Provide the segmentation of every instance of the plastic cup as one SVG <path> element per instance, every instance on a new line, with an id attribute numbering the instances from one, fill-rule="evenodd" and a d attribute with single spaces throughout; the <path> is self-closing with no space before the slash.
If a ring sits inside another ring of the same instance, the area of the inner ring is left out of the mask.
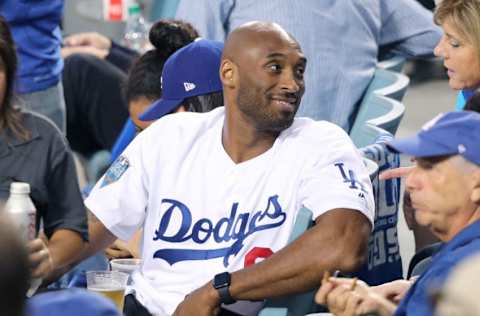
<path id="1" fill-rule="evenodd" d="M 131 276 L 134 271 L 140 268 L 141 263 L 141 259 L 127 258 L 125 259 L 112 259 L 110 262 L 110 266 L 112 271 L 117 271 L 125 273 L 129 275 L 129 279 L 127 284 L 131 284 Z"/>
<path id="2" fill-rule="evenodd" d="M 117 307 L 120 312 L 123 312 L 124 300 L 124 295 L 127 282 L 129 275 L 125 273 L 117 271 L 86 271 L 87 279 L 87 289 L 91 291 L 102 295 L 113 301 Z"/>

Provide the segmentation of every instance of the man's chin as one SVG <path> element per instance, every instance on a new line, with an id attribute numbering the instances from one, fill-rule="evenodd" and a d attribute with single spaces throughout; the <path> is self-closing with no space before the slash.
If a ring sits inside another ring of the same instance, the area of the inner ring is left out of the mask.
<path id="1" fill-rule="evenodd" d="M 419 226 L 428 226 L 431 224 L 432 220 L 432 215 L 427 211 L 419 211 L 417 208 L 415 211 L 415 219 Z"/>
<path id="2" fill-rule="evenodd" d="M 293 116 L 286 119 L 278 120 L 278 121 L 271 125 L 270 130 L 276 132 L 281 132 L 287 129 L 292 125 L 294 120 L 294 116 Z"/>

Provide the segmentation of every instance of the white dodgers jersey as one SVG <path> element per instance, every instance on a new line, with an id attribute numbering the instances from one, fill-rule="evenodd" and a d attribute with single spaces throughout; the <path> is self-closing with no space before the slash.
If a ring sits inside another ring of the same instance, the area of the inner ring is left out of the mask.
<path id="1" fill-rule="evenodd" d="M 205 113 L 180 113 L 167 116 L 157 121 L 136 138 L 96 185 L 86 202 L 87 206 L 111 232 L 121 239 L 129 240 L 136 230 L 143 227 L 142 253 L 143 263 L 139 273 L 135 273 L 133 289 L 136 297 L 153 315 L 171 315 L 186 294 L 210 281 L 216 273 L 241 269 L 267 257 L 285 246 L 293 227 L 296 214 L 302 206 L 310 209 L 316 217 L 332 209 L 341 208 L 355 209 L 363 213 L 372 221 L 374 208 L 371 184 L 361 157 L 347 135 L 339 127 L 327 122 L 315 122 L 309 119 L 297 118 L 291 127 L 282 132 L 270 149 L 255 158 L 238 164 L 234 163 L 225 151 L 222 144 L 222 131 L 224 120 L 224 107 Z"/>

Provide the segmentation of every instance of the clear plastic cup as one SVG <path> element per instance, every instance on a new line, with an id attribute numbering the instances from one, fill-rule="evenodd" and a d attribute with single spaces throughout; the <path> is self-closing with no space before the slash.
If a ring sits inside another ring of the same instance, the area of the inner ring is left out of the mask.
<path id="1" fill-rule="evenodd" d="M 123 312 L 125 290 L 127 283 L 129 275 L 125 273 L 117 271 L 86 271 L 87 279 L 87 289 L 102 295 L 113 301 L 117 307 L 120 312 Z"/>
<path id="2" fill-rule="evenodd" d="M 112 259 L 110 262 L 110 266 L 112 271 L 117 271 L 125 273 L 129 275 L 129 279 L 127 284 L 131 284 L 131 276 L 134 271 L 139 269 L 141 264 L 141 259 L 127 258 L 123 259 Z"/>

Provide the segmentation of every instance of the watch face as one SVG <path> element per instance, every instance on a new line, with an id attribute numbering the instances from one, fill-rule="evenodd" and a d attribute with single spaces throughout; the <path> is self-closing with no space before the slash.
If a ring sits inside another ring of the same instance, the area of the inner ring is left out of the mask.
<path id="1" fill-rule="evenodd" d="M 226 287 L 230 285 L 230 275 L 228 272 L 225 272 L 215 275 L 213 284 L 214 288 L 218 289 L 219 288 Z"/>

